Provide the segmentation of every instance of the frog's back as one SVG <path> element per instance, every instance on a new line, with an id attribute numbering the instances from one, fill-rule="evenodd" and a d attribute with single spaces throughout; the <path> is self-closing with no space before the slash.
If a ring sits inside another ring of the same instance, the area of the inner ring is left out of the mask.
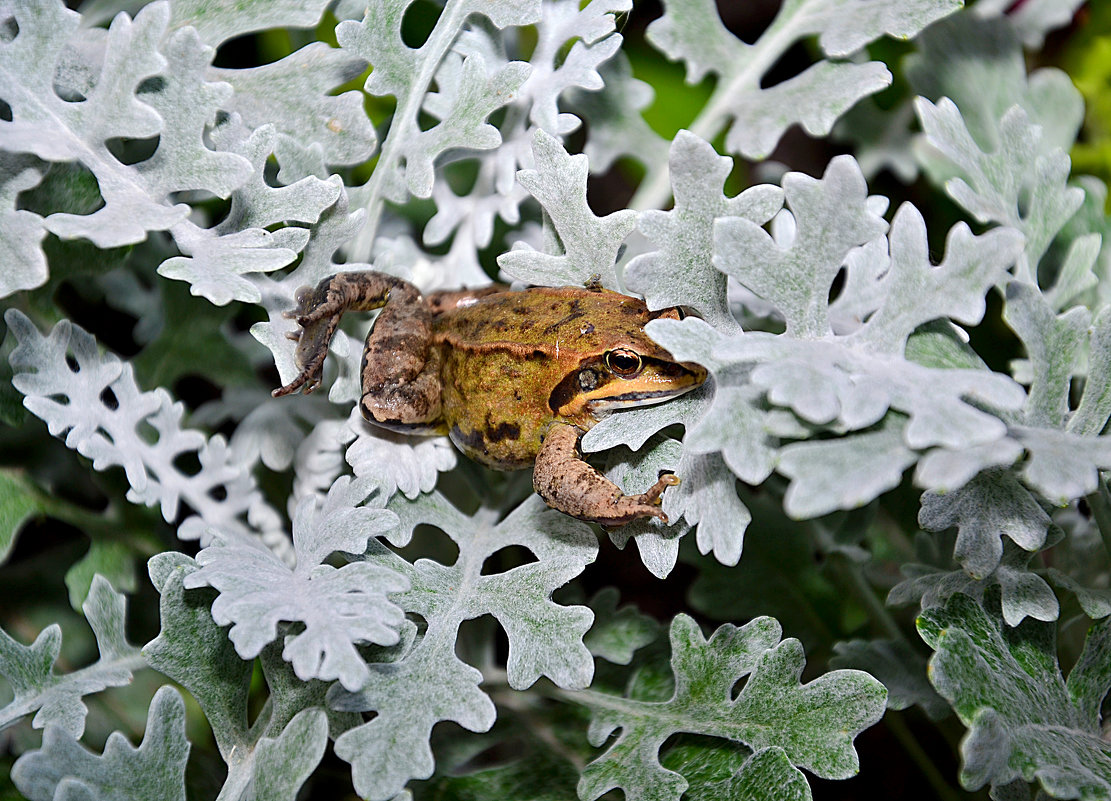
<path id="1" fill-rule="evenodd" d="M 528 350 L 541 352 L 554 358 L 562 358 L 576 354 L 592 356 L 613 348 L 634 343 L 643 344 L 649 349 L 656 348 L 643 332 L 643 326 L 657 314 L 649 311 L 642 300 L 606 290 L 595 290 L 573 287 L 535 287 L 520 291 L 505 291 L 477 299 L 474 303 L 456 308 L 437 316 L 434 326 L 437 332 L 437 338 L 451 346 L 490 351 L 515 347 L 522 354 Z"/>

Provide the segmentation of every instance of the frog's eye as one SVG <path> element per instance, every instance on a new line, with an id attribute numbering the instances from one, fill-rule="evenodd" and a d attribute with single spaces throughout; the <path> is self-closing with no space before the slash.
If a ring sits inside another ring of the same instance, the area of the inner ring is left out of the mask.
<path id="1" fill-rule="evenodd" d="M 631 377 L 639 373 L 642 368 L 642 359 L 635 351 L 628 349 L 616 349 L 605 353 L 605 362 L 607 367 L 618 376 Z"/>

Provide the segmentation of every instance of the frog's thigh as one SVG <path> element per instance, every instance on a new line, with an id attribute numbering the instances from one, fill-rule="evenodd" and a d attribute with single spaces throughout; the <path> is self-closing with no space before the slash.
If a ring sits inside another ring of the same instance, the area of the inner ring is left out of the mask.
<path id="1" fill-rule="evenodd" d="M 431 313 L 418 296 L 417 302 L 397 303 L 394 295 L 384 307 L 366 341 L 361 368 L 362 391 L 361 411 L 368 420 L 389 428 L 405 431 L 427 427 L 439 420 L 441 413 L 441 351 L 432 345 Z"/>
<path id="2" fill-rule="evenodd" d="M 666 487 L 678 483 L 673 475 L 664 476 L 646 493 L 634 496 L 624 495 L 620 488 L 584 461 L 578 453 L 577 446 L 582 431 L 574 426 L 560 422 L 549 429 L 535 462 L 533 479 L 534 489 L 550 506 L 576 518 L 611 526 L 621 525 L 643 517 L 656 517 L 667 523 L 667 518 L 658 506 L 659 496 Z"/>

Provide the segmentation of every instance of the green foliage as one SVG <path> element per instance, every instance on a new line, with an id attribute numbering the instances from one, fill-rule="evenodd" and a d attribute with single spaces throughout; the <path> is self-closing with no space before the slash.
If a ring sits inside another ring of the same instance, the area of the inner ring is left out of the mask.
<path id="1" fill-rule="evenodd" d="M 1079 0 L 978 0 L 784 0 L 770 20 L 746 21 L 747 5 L 667 0 L 658 19 L 628 0 L 90 1 L 74 12 L 58 0 L 0 0 L 0 364 L 0 726 L 13 786 L 28 799 L 253 798 L 519 798 L 734 799 L 808 799 L 861 770 L 910 776 L 934 798 L 990 786 L 991 796 L 1111 799 L 1111 750 L 1101 736 L 1101 709 L 1111 685 L 1111 434 L 1111 255 L 1106 204 L 1106 11 L 1093 3 L 1061 37 L 1069 75 L 1034 52 L 1078 10 Z M 503 280 L 550 286 L 591 284 L 643 297 L 652 309 L 680 308 L 645 329 L 676 358 L 706 367 L 707 385 L 665 404 L 630 407 L 600 419 L 580 441 L 585 454 L 628 493 L 643 492 L 667 469 L 682 479 L 662 497 L 666 517 L 600 533 L 531 497 L 527 474 L 492 474 L 457 456 L 445 437 L 400 435 L 367 425 L 359 411 L 364 320 L 348 318 L 333 338 L 319 396 L 273 399 L 269 390 L 296 374 L 293 309 L 300 289 L 344 269 L 401 276 L 424 292 Z M 932 765 L 916 741 L 957 740 L 963 765 Z M 856 740 L 889 710 L 888 737 Z"/>

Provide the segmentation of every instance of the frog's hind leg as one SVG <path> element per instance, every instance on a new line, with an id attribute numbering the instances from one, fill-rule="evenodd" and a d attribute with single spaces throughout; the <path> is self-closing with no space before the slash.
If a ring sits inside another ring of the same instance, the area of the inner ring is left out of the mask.
<path id="1" fill-rule="evenodd" d="M 577 445 L 582 433 L 577 427 L 564 423 L 557 423 L 549 429 L 535 461 L 533 479 L 534 489 L 552 507 L 579 519 L 598 523 L 605 526 L 618 526 L 643 517 L 656 517 L 666 524 L 669 520 L 659 507 L 660 497 L 667 487 L 680 483 L 674 474 L 664 474 L 645 494 L 626 496 L 618 486 L 604 477 L 579 455 Z"/>
<path id="2" fill-rule="evenodd" d="M 304 288 L 297 294 L 298 308 L 286 315 L 298 321 L 301 329 L 290 337 L 298 341 L 295 357 L 301 371 L 292 381 L 271 393 L 276 397 L 292 393 L 302 388 L 309 393 L 319 385 L 328 347 L 344 313 L 348 311 L 369 311 L 386 305 L 367 341 L 368 349 L 373 347 L 374 355 L 369 372 L 365 355 L 362 369 L 363 387 L 373 386 L 378 394 L 390 395 L 387 384 L 404 384 L 415 380 L 422 372 L 429 350 L 430 330 L 429 315 L 418 290 L 406 281 L 377 272 L 343 272 L 326 278 L 313 289 Z M 368 385 L 368 371 L 373 381 Z M 408 349 L 408 353 L 397 353 L 402 349 Z"/>
<path id="3" fill-rule="evenodd" d="M 441 414 L 441 351 L 432 345 L 432 313 L 414 288 L 415 297 L 402 298 L 395 292 L 380 314 L 366 341 L 361 368 L 362 390 L 360 409 L 367 420 L 392 430 L 411 433 L 429 432 L 435 430 Z"/>

